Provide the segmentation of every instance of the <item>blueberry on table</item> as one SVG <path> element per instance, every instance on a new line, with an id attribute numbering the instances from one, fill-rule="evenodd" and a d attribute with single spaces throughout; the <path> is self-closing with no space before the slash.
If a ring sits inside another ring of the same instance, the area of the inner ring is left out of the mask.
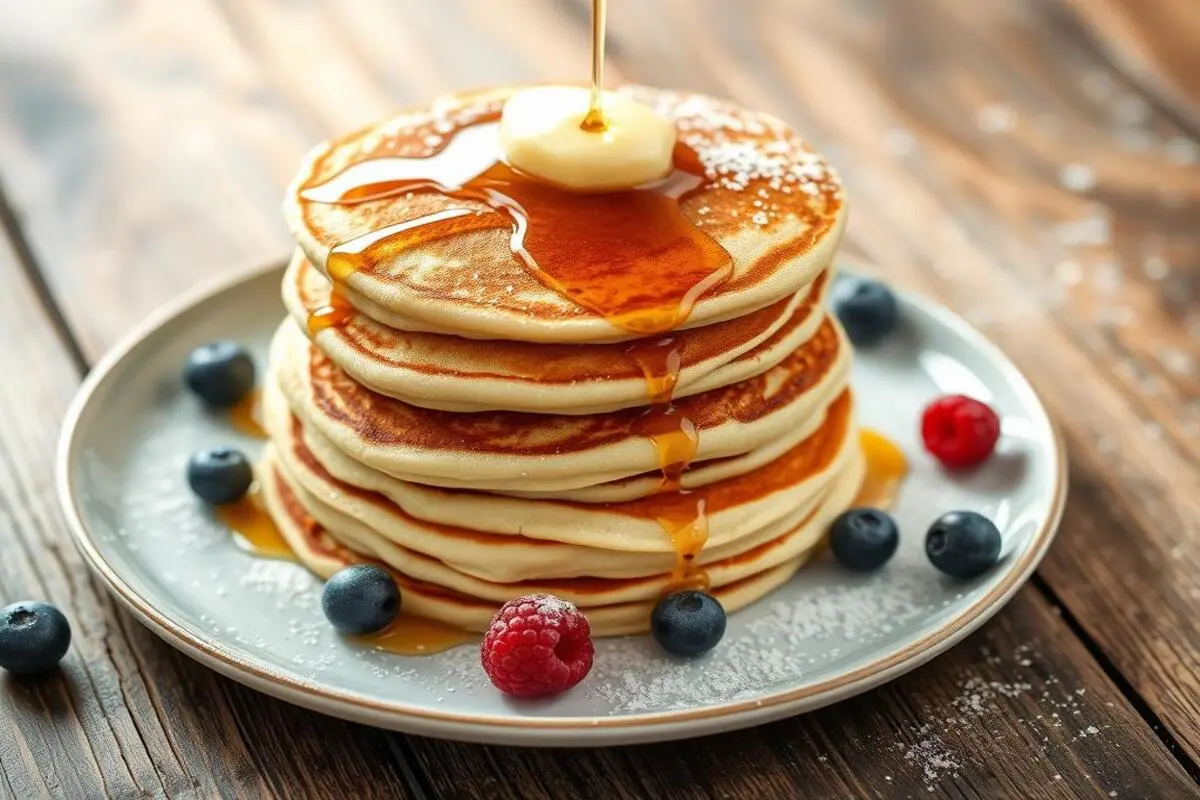
<path id="1" fill-rule="evenodd" d="M 1002 537 L 994 523 L 983 515 L 970 511 L 955 511 L 946 514 L 933 523 L 927 534 L 926 543 L 926 552 L 930 560 L 937 569 L 955 578 L 969 578 L 981 574 L 997 562 L 1001 551 Z"/>
<path id="2" fill-rule="evenodd" d="M 871 571 L 882 567 L 896 552 L 899 542 L 899 530 L 891 516 L 880 510 L 872 508 L 853 508 L 844 512 L 836 518 L 831 527 L 830 536 L 830 546 L 835 559 L 845 567 L 858 571 Z"/>
<path id="3" fill-rule="evenodd" d="M 683 591 L 668 595 L 659 600 L 652 612 L 651 619 L 651 634 L 662 648 L 675 655 L 694 656 L 708 651 L 717 645 L 725 633 L 727 620 L 725 612 L 720 602 L 712 595 L 699 591 Z"/>
<path id="4" fill-rule="evenodd" d="M 868 279 L 844 278 L 835 286 L 832 305 L 836 314 L 852 343 L 858 346 L 867 346 L 879 342 L 894 329 L 899 319 L 899 307 L 894 294 L 882 283 Z"/>
<path id="5" fill-rule="evenodd" d="M 399 589 L 389 571 L 373 565 L 354 565 L 338 571 L 326 582 L 322 595 L 322 608 L 327 618 L 336 629 L 347 634 L 365 634 L 377 632 L 394 621 L 400 609 L 401 597 Z"/>
<path id="6" fill-rule="evenodd" d="M 215 448 L 192 454 L 187 465 L 187 480 L 192 491 L 201 499 L 211 505 L 221 505 L 233 502 L 244 496 L 253 482 L 253 470 L 246 456 L 238 450 L 231 448 Z"/>
<path id="7" fill-rule="evenodd" d="M 187 359 L 184 374 L 185 385 L 207 405 L 218 408 L 229 407 L 246 395 L 255 386 L 255 366 L 250 354 L 242 345 L 230 340 L 218 340 L 193 349 Z"/>
<path id="8" fill-rule="evenodd" d="M 46 672 L 58 665 L 68 649 L 71 639 L 71 628 L 65 616 L 55 607 L 46 603 L 31 601 L 21 601 L 0 609 L 0 667 L 16 675 L 30 675 Z"/>

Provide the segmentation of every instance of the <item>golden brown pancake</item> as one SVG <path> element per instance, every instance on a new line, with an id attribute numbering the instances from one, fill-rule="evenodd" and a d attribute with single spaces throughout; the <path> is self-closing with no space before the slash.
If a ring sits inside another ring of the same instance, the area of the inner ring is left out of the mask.
<path id="1" fill-rule="evenodd" d="M 316 148 L 308 155 L 286 196 L 285 213 L 303 252 L 314 265 L 325 271 L 331 251 L 366 253 L 385 233 L 405 244 L 363 261 L 341 281 L 345 296 L 368 316 L 392 328 L 531 342 L 602 342 L 643 336 L 623 321 L 626 311 L 648 300 L 635 294 L 656 287 L 634 266 L 628 275 L 604 259 L 637 229 L 637 189 L 616 200 L 597 195 L 584 199 L 560 189 L 561 202 L 630 211 L 621 227 L 590 233 L 539 230 L 540 220 L 531 217 L 521 234 L 527 243 L 537 236 L 557 258 L 594 259 L 586 278 L 591 294 L 613 295 L 622 281 L 637 284 L 626 308 L 609 296 L 600 304 L 581 303 L 572 286 L 553 286 L 514 255 L 514 223 L 487 203 L 426 189 L 350 201 L 358 186 L 399 174 L 432 178 L 443 185 L 463 184 L 496 160 L 494 118 L 515 87 L 446 97 Z M 677 203 L 680 214 L 704 235 L 692 244 L 728 252 L 728 277 L 705 291 L 670 327 L 692 328 L 744 316 L 798 293 L 830 265 L 846 219 L 840 183 L 825 161 L 781 120 L 703 95 L 629 86 L 619 90 L 655 108 L 676 125 L 678 142 L 699 175 Z M 637 240 L 649 257 L 657 245 L 650 230 L 648 241 Z"/>
<path id="2" fill-rule="evenodd" d="M 674 397 L 681 398 L 755 376 L 774 366 L 814 335 L 824 319 L 823 301 L 830 276 L 825 272 L 799 293 L 746 316 L 721 323 L 632 342 L 569 345 L 474 340 L 443 334 L 396 330 L 357 312 L 342 324 L 311 331 L 306 324 L 311 315 L 330 304 L 330 282 L 299 253 L 293 259 L 284 280 L 284 299 L 293 319 L 334 363 L 367 388 L 418 406 L 456 412 L 495 410 L 591 414 L 648 404 L 646 373 L 635 355 L 640 349 L 657 360 L 665 373 L 667 359 L 678 359 Z M 654 356 L 654 347 L 663 348 L 664 355 Z"/>
<path id="3" fill-rule="evenodd" d="M 435 485 L 487 490 L 552 492 L 580 488 L 648 473 L 659 467 L 657 449 L 636 427 L 643 412 L 637 408 L 595 415 L 564 415 L 498 411 L 462 414 L 422 408 L 370 391 L 353 380 L 318 349 L 312 346 L 292 321 L 284 321 L 271 349 L 271 367 L 291 406 L 301 418 L 354 459 L 399 478 Z M 692 421 L 698 433 L 697 462 L 740 455 L 792 435 L 843 391 L 848 378 L 850 349 L 836 323 L 829 317 L 811 340 L 767 372 L 739 383 L 680 399 L 676 412 Z"/>
<path id="4" fill-rule="evenodd" d="M 379 553 L 370 552 L 373 541 L 369 535 L 353 548 L 347 547 L 308 511 L 269 449 L 260 467 L 266 507 L 302 563 L 324 578 L 351 563 L 373 562 L 389 567 L 402 591 L 404 611 L 478 632 L 485 631 L 496 609 L 510 596 L 505 589 L 488 588 L 489 598 L 482 598 L 409 575 L 384 559 L 389 556 L 399 562 L 420 559 L 419 570 L 427 574 L 446 575 L 437 562 L 382 545 Z M 779 557 L 791 540 L 784 536 L 738 558 L 730 559 L 726 568 L 730 576 L 745 574 L 741 577 L 713 588 L 711 593 L 719 599 L 726 610 L 733 612 L 753 602 L 785 582 L 819 547 L 819 538 L 790 557 Z M 639 581 L 619 582 L 615 592 L 607 592 L 593 578 L 542 584 L 521 583 L 512 585 L 511 598 L 527 593 L 532 585 L 553 586 L 556 593 L 573 597 L 584 608 L 594 636 L 609 636 L 645 632 L 656 597 L 642 601 L 603 603 L 592 602 L 607 596 L 638 595 Z M 775 565 L 756 570 L 745 565 L 757 562 Z"/>
<path id="5" fill-rule="evenodd" d="M 861 454 L 852 422 L 849 397 L 845 396 L 832 406 L 828 417 L 813 435 L 773 463 L 757 471 L 698 489 L 681 505 L 674 494 L 603 505 L 520 499 L 485 493 L 441 490 L 379 477 L 370 489 L 335 478 L 306 445 L 299 421 L 284 409 L 272 408 L 269 422 L 278 462 L 290 479 L 305 490 L 310 512 L 315 503 L 364 524 L 397 545 L 443 561 L 459 571 L 497 582 L 585 575 L 610 578 L 654 575 L 668 570 L 675 564 L 675 549 L 659 520 L 704 505 L 711 534 L 697 562 L 703 565 L 725 559 L 795 529 L 832 498 L 847 498 L 857 491 L 861 475 Z M 327 515 L 315 514 L 322 522 L 334 527 Z"/>

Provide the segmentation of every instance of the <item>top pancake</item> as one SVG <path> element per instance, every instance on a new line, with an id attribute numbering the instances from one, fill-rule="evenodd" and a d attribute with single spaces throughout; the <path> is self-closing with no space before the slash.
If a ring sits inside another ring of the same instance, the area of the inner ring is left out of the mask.
<path id="1" fill-rule="evenodd" d="M 381 169 L 426 177 L 436 172 L 441 184 L 463 184 L 496 161 L 496 151 L 494 118 L 513 89 L 451 96 L 316 148 L 305 160 L 284 201 L 287 218 L 307 259 L 327 273 L 330 251 L 382 229 L 437 214 L 461 216 L 438 223 L 437 236 L 407 234 L 406 242 L 358 265 L 339 285 L 348 300 L 367 315 L 393 328 L 518 341 L 569 343 L 619 341 L 647 335 L 634 329 L 612 308 L 570 299 L 567 288 L 536 274 L 513 254 L 514 227 L 509 218 L 477 200 L 455 199 L 436 191 L 406 192 L 348 204 L 338 200 L 367 173 Z M 621 89 L 675 122 L 680 144 L 694 153 L 698 173 L 678 202 L 678 212 L 703 235 L 691 235 L 690 246 L 722 248 L 729 255 L 727 279 L 694 285 L 701 296 L 663 327 L 693 328 L 743 316 L 797 294 L 830 264 L 846 218 L 840 183 L 821 157 L 781 121 L 710 97 L 638 87 Z M 604 273 L 616 243 L 636 237 L 630 227 L 604 232 L 604 239 L 572 238 L 570 226 L 555 232 L 553 248 L 559 254 L 590 254 L 596 286 L 615 286 L 621 281 Z M 638 274 L 637 258 L 621 266 L 626 285 L 650 287 L 671 281 L 671 276 Z M 653 193 L 647 189 L 622 193 L 613 206 L 638 207 L 635 196 Z M 564 203 L 577 202 L 578 194 L 541 186 L 541 195 L 560 193 Z M 530 233 L 540 221 L 529 218 Z"/>

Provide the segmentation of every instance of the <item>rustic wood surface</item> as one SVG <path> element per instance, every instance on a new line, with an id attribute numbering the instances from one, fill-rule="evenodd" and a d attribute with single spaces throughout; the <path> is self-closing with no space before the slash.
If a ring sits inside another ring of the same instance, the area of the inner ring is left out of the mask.
<path id="1" fill-rule="evenodd" d="M 855 208 L 847 245 L 892 281 L 944 300 L 993 337 L 1030 376 L 1063 429 L 1071 455 L 1071 498 L 1059 539 L 1036 577 L 990 625 L 933 663 L 886 687 L 806 717 L 686 743 L 570 752 L 483 747 L 388 734 L 312 714 L 256 694 L 185 659 L 114 607 L 70 545 L 53 501 L 51 465 L 59 420 L 86 367 L 155 306 L 189 286 L 286 255 L 290 243 L 277 210 L 282 188 L 308 144 L 440 91 L 486 83 L 586 75 L 586 0 L 356 0 L 352 3 L 212 0 L 50 0 L 0 4 L 0 361 L 0 602 L 26 596 L 51 599 L 72 617 L 77 639 L 61 673 L 32 681 L 0 680 L 0 795 L 16 797 L 790 797 L 1197 797 L 1200 777 L 1200 371 L 1200 7 L 1192 0 L 847 0 L 611 0 L 612 78 L 713 91 L 779 113 L 802 129 L 839 165 Z"/>

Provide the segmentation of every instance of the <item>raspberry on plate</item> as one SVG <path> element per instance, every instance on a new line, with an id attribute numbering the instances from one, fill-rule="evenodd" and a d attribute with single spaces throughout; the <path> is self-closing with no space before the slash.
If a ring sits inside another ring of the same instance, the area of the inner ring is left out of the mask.
<path id="1" fill-rule="evenodd" d="M 481 660 L 484 669 L 495 686 L 507 694 L 527 698 L 559 693 L 575 686 L 589 673 L 593 662 L 594 648 L 587 619 L 574 605 L 551 595 L 537 594 L 516 598 L 503 605 L 493 618 L 481 646 Z"/>
<path id="2" fill-rule="evenodd" d="M 937 399 L 925 408 L 921 422 L 921 433 L 925 448 L 949 469 L 963 469 L 977 466 L 986 460 L 992 453 L 1000 434 L 1000 419 L 990 407 L 980 401 L 961 395 L 949 395 Z"/>

